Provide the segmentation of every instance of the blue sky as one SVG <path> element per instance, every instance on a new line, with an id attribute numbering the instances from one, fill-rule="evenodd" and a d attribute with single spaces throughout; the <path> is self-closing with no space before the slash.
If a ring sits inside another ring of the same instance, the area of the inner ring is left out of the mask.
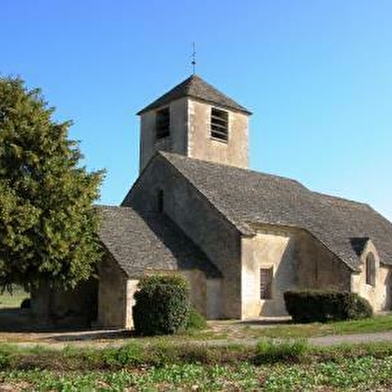
<path id="1" fill-rule="evenodd" d="M 388 0 L 277 0 L 207 1 L 169 0 L 163 1 L 81 0 L 1 0 L 0 19 L 0 74 L 5 75 L 20 75 L 30 87 L 41 87 L 48 102 L 57 108 L 56 115 L 57 120 L 73 119 L 74 123 L 69 136 L 80 141 L 86 164 L 89 170 L 107 168 L 107 176 L 102 189 L 101 203 L 118 204 L 138 175 L 138 110 L 190 75 L 192 42 L 197 42 L 197 73 L 210 83 L 253 111 L 250 134 L 250 164 L 252 169 L 295 178 L 311 189 L 369 203 L 392 220 L 392 153 L 392 2 Z"/>

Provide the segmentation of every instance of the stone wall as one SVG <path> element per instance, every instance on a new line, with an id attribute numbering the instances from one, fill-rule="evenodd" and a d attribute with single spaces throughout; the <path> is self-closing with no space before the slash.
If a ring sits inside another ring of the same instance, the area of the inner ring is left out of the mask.
<path id="1" fill-rule="evenodd" d="M 51 288 L 43 282 L 38 289 L 33 291 L 31 295 L 31 306 L 32 312 L 37 320 L 37 324 L 58 327 L 90 327 L 97 317 L 98 285 L 98 281 L 93 278 L 88 281 L 80 284 L 74 289 L 67 289 L 69 290 Z"/>
<path id="2" fill-rule="evenodd" d="M 186 270 L 171 270 L 153 269 L 149 269 L 144 272 L 145 275 L 168 275 L 179 274 L 183 276 L 189 283 L 190 295 L 190 300 L 192 304 L 199 313 L 206 316 L 206 305 L 207 301 L 206 278 L 204 272 L 196 269 Z"/>
<path id="3" fill-rule="evenodd" d="M 298 288 L 321 289 L 326 289 L 346 291 L 350 291 L 351 287 L 351 276 L 352 270 L 345 264 L 326 247 L 308 232 L 298 230 L 297 234 L 298 250 Z"/>
<path id="4" fill-rule="evenodd" d="M 99 282 L 98 301 L 98 317 L 97 324 L 102 327 L 117 327 L 124 328 L 129 322 L 127 312 L 127 303 L 128 299 L 127 290 L 127 278 L 124 272 L 120 268 L 116 262 L 108 255 L 100 264 L 98 269 L 100 278 Z"/>
<path id="5" fill-rule="evenodd" d="M 207 301 L 206 294 L 207 296 L 206 283 L 206 279 L 205 275 L 202 271 L 196 270 L 184 270 L 178 271 L 188 280 L 190 289 L 190 299 L 192 304 L 199 313 L 206 316 L 206 305 Z"/>
<path id="6" fill-rule="evenodd" d="M 207 302 L 207 295 L 220 295 L 219 288 L 220 279 L 215 279 L 207 281 L 204 272 L 197 270 L 184 270 L 180 271 L 164 270 L 152 270 L 145 270 L 145 275 L 158 274 L 167 274 L 180 273 L 188 280 L 190 288 L 190 298 L 191 302 L 195 307 L 198 312 L 208 318 L 208 316 L 218 316 L 220 308 L 216 306 L 219 299 L 211 298 Z M 125 311 L 122 316 L 120 311 L 116 317 L 113 313 L 114 308 L 106 307 L 101 307 L 101 326 L 113 327 L 114 326 L 128 329 L 132 329 L 134 325 L 132 309 L 135 304 L 134 295 L 137 290 L 139 280 L 135 279 L 127 279 L 126 284 Z M 104 301 L 109 304 L 113 294 L 112 287 L 104 283 L 106 288 Z M 118 298 L 114 298 L 118 303 Z M 206 291 L 208 287 L 210 292 Z M 209 317 L 212 318 L 219 318 L 217 317 Z"/>
<path id="7" fill-rule="evenodd" d="M 240 234 L 234 226 L 230 223 L 169 163 L 163 157 L 157 156 L 140 177 L 123 203 L 124 206 L 130 206 L 139 211 L 157 211 L 157 193 L 160 188 L 164 193 L 164 211 L 194 243 L 200 247 L 223 274 L 222 289 L 222 296 L 224 300 L 222 304 L 222 316 L 229 318 L 241 318 L 241 278 L 240 255 Z"/>
<path id="8" fill-rule="evenodd" d="M 376 312 L 391 309 L 392 270 L 391 266 L 381 265 L 378 253 L 373 243 L 369 241 L 361 256 L 361 272 L 352 275 L 351 285 L 352 291 L 367 299 Z M 366 283 L 366 259 L 370 253 L 374 256 L 375 264 L 375 285 L 373 286 Z"/>
<path id="9" fill-rule="evenodd" d="M 285 291 L 295 289 L 331 289 L 347 291 L 351 290 L 351 270 L 321 243 L 307 231 L 295 228 L 273 226 L 269 225 L 258 225 L 253 228 L 258 232 L 254 237 L 242 237 L 242 299 L 243 303 L 242 318 L 252 318 L 260 316 L 280 316 L 287 315 L 283 295 Z M 260 299 L 260 268 L 273 268 L 272 298 L 267 300 Z"/>
<path id="10" fill-rule="evenodd" d="M 133 307 L 135 304 L 134 295 L 137 290 L 137 286 L 139 281 L 134 279 L 128 279 L 126 285 L 126 306 L 125 319 L 125 323 L 124 327 L 127 329 L 131 329 L 134 325 L 133 320 L 133 315 L 132 311 Z"/>
<path id="11" fill-rule="evenodd" d="M 140 173 L 144 168 L 157 150 L 172 152 L 190 157 L 244 168 L 248 168 L 248 115 L 239 112 L 229 111 L 229 129 L 227 142 L 212 138 L 210 129 L 211 105 L 188 98 L 182 98 L 171 102 L 168 106 L 170 113 L 170 136 L 156 140 L 155 134 L 156 130 L 156 114 L 161 108 L 147 112 L 141 115 L 140 158 Z"/>
<path id="12" fill-rule="evenodd" d="M 206 284 L 206 292 L 207 290 L 206 296 L 207 300 L 206 307 L 206 318 L 209 320 L 213 320 L 222 319 L 224 316 L 223 309 L 224 299 L 222 293 L 222 279 L 207 279 Z"/>
<path id="13" fill-rule="evenodd" d="M 243 304 L 242 313 L 242 318 L 255 318 L 261 316 L 283 316 L 287 315 L 284 302 L 283 295 L 285 291 L 296 288 L 297 282 L 297 270 L 295 231 L 287 229 L 286 230 L 270 227 L 266 227 L 263 229 L 259 228 L 257 234 L 253 237 L 242 237 L 242 300 Z M 260 268 L 273 268 L 272 294 L 271 299 L 260 299 Z"/>
<path id="14" fill-rule="evenodd" d="M 229 123 L 228 142 L 212 138 L 210 129 L 211 105 L 190 99 L 188 105 L 188 124 L 189 128 L 188 145 L 188 157 L 235 166 L 243 168 L 248 168 L 248 116 L 238 112 L 228 111 L 229 117 Z"/>
<path id="15" fill-rule="evenodd" d="M 172 152 L 187 156 L 187 138 L 188 116 L 188 106 L 186 97 L 172 102 L 168 105 L 170 112 L 170 136 L 157 140 L 155 139 L 156 125 L 156 110 L 145 113 L 141 115 L 140 153 L 140 173 L 144 168 L 153 156 L 157 150 Z"/>
<path id="16" fill-rule="evenodd" d="M 206 279 L 205 275 L 202 271 L 196 270 L 181 270 L 177 271 L 161 270 L 147 270 L 145 274 L 168 274 L 179 273 L 185 277 L 188 280 L 190 288 L 190 301 L 197 311 L 208 319 L 218 319 L 222 318 L 222 302 L 221 279 Z M 127 315 L 125 327 L 130 330 L 133 327 L 132 308 L 135 304 L 134 295 L 137 289 L 138 280 L 127 280 Z"/>

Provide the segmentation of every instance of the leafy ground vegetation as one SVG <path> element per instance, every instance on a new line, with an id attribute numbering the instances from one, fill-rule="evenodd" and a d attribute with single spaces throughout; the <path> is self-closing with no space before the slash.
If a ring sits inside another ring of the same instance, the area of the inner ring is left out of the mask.
<path id="1" fill-rule="evenodd" d="M 392 385 L 390 378 L 390 373 L 392 369 L 392 358 L 378 360 L 371 357 L 344 360 L 340 363 L 329 362 L 306 366 L 300 365 L 277 365 L 258 367 L 245 363 L 233 366 L 208 366 L 197 364 L 169 365 L 157 368 L 130 370 L 125 369 L 114 372 L 56 373 L 48 371 L 41 371 L 33 370 L 25 372 L 14 372 L 0 374 L 3 383 L 14 390 L 59 391 L 160 391 L 253 391 L 257 390 L 272 391 L 311 391 L 315 390 L 330 391 L 366 391 L 370 390 L 387 391 Z"/>
<path id="2" fill-rule="evenodd" d="M 2 346 L 0 352 L 0 387 L 15 391 L 27 390 L 46 391 L 156 391 L 160 390 L 181 391 L 251 391 L 255 390 L 272 391 L 360 391 L 371 390 L 386 391 L 392 389 L 392 344 L 377 344 L 342 346 L 330 348 L 311 348 L 303 341 L 278 343 L 262 342 L 254 349 L 237 346 L 221 347 L 157 344 L 146 349 L 134 344 L 115 349 L 91 349 L 77 350 L 69 348 L 61 351 L 38 349 L 17 349 L 11 346 Z"/>

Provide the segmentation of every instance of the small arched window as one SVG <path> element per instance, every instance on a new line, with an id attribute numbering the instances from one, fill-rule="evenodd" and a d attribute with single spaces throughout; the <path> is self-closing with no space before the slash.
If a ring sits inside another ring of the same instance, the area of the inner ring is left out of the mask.
<path id="1" fill-rule="evenodd" d="M 373 254 L 374 253 L 369 253 L 366 259 L 366 284 L 373 286 L 375 286 L 376 280 L 375 282 L 376 265 L 375 258 Z"/>

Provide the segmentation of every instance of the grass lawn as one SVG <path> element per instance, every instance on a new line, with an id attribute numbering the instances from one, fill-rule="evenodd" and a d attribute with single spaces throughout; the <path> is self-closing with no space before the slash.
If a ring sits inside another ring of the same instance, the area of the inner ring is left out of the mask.
<path id="1" fill-rule="evenodd" d="M 291 338 L 305 338 L 310 337 L 331 335 L 354 334 L 390 331 L 392 330 L 392 314 L 386 315 L 377 315 L 371 318 L 366 319 L 324 323 L 297 324 L 267 328 L 264 331 L 260 331 L 262 336 L 270 337 Z"/>
<path id="2" fill-rule="evenodd" d="M 2 294 L 0 296 L 0 309 L 3 308 L 19 308 L 22 301 L 24 299 L 29 297 L 29 294 L 24 291 L 21 287 L 14 287 L 11 294 L 6 291 Z"/>
<path id="3" fill-rule="evenodd" d="M 257 322 L 237 322 L 233 321 L 223 322 L 210 322 L 209 325 L 211 329 L 195 334 L 195 338 L 216 339 L 234 339 L 238 340 L 247 339 L 270 338 L 305 338 L 332 335 L 354 334 L 378 332 L 392 331 L 392 312 L 384 315 L 377 315 L 372 318 L 360 320 L 347 321 L 323 323 L 295 324 L 264 325 Z"/>

